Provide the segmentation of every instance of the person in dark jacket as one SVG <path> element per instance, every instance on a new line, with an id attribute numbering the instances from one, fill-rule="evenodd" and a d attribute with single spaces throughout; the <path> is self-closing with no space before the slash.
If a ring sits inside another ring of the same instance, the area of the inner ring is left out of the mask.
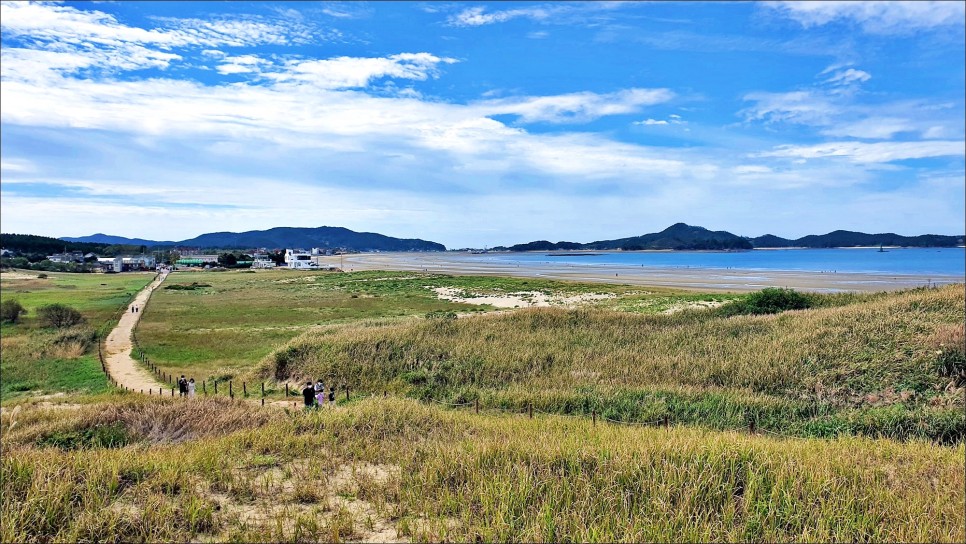
<path id="1" fill-rule="evenodd" d="M 310 380 L 303 389 L 302 393 L 304 400 L 304 405 L 306 410 L 313 409 L 316 401 L 315 396 L 315 390 L 313 385 Z"/>

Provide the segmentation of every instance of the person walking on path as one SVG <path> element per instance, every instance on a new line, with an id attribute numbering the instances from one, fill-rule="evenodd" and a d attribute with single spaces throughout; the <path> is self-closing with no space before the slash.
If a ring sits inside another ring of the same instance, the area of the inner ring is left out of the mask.
<path id="1" fill-rule="evenodd" d="M 188 383 L 184 375 L 181 375 L 178 381 L 179 392 L 179 396 L 183 397 L 187 395 L 188 391 Z"/>
<path id="2" fill-rule="evenodd" d="M 306 411 L 313 409 L 315 404 L 315 390 L 311 381 L 309 381 L 303 389 L 302 393 L 304 401 L 304 407 Z"/>
<path id="3" fill-rule="evenodd" d="M 191 398 L 195 397 L 196 390 L 196 386 L 194 378 L 191 378 L 188 382 L 187 386 L 187 390 L 189 398 Z"/>

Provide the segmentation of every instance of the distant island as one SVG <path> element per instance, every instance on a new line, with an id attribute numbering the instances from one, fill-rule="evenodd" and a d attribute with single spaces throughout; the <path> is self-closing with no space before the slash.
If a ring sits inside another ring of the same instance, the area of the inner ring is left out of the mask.
<path id="1" fill-rule="evenodd" d="M 64 251 L 75 251 L 111 254 L 180 248 L 200 249 L 307 248 L 326 248 L 357 252 L 384 251 L 389 252 L 412 251 L 427 252 L 446 251 L 444 244 L 420 239 L 402 239 L 376 233 L 357 232 L 341 227 L 322 226 L 314 228 L 280 227 L 242 232 L 215 232 L 180 241 L 158 241 L 97 233 L 89 236 L 55 238 L 24 234 L 0 234 L 0 247 L 20 253 L 54 253 Z M 542 240 L 508 246 L 496 246 L 489 250 L 519 252 L 527 251 L 680 250 L 712 250 L 727 251 L 780 248 L 834 248 L 887 246 L 910 247 L 954 247 L 964 245 L 964 236 L 926 234 L 910 237 L 891 233 L 869 234 L 858 232 L 838 230 L 822 235 L 809 235 L 793 240 L 769 234 L 753 238 L 741 236 L 725 231 L 712 231 L 703 227 L 677 223 L 660 232 L 631 237 L 582 243 L 565 241 L 553 242 Z"/>
<path id="2" fill-rule="evenodd" d="M 507 246 L 494 247 L 493 251 L 527 251 L 622 250 L 626 251 L 643 250 L 749 250 L 759 248 L 835 248 L 877 246 L 924 247 L 955 247 L 963 244 L 965 236 L 950 236 L 929 234 L 911 237 L 903 236 L 892 233 L 870 234 L 842 230 L 838 230 L 822 235 L 810 235 L 792 240 L 769 234 L 753 238 L 739 236 L 726 231 L 711 231 L 703 227 L 677 223 L 660 232 L 631 237 L 582 243 L 563 241 L 555 243 L 543 240 Z"/>
<path id="3" fill-rule="evenodd" d="M 197 248 L 241 249 L 258 248 L 337 248 L 354 251 L 446 251 L 444 244 L 418 239 L 400 239 L 376 233 L 357 232 L 341 227 L 322 226 L 313 228 L 279 227 L 266 230 L 255 230 L 238 233 L 230 232 L 207 233 L 187 240 L 162 242 L 140 239 L 132 239 L 98 233 L 93 235 L 81 237 L 64 237 L 59 239 L 70 242 L 119 245 L 167 246 Z"/>

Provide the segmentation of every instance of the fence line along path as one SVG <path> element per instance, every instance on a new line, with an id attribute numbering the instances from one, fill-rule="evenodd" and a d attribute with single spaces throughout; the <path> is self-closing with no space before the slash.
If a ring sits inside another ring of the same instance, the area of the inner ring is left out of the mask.
<path id="1" fill-rule="evenodd" d="M 167 385 L 158 382 L 148 370 L 139 366 L 131 356 L 131 352 L 133 348 L 132 333 L 151 294 L 164 280 L 168 274 L 163 272 L 150 284 L 142 290 L 128 306 L 116 326 L 108 335 L 104 344 L 104 359 L 107 372 L 117 383 L 118 387 L 125 387 L 136 391 L 156 389 Z M 137 312 L 133 312 L 131 308 L 137 308 Z"/>

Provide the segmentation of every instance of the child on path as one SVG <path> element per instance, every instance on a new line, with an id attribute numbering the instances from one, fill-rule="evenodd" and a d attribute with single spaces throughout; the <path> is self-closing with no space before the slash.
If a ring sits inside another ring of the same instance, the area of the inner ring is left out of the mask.
<path id="1" fill-rule="evenodd" d="M 316 408 L 319 409 L 323 408 L 326 400 L 326 394 L 323 385 L 321 388 L 316 390 L 315 399 L 316 397 Z"/>

